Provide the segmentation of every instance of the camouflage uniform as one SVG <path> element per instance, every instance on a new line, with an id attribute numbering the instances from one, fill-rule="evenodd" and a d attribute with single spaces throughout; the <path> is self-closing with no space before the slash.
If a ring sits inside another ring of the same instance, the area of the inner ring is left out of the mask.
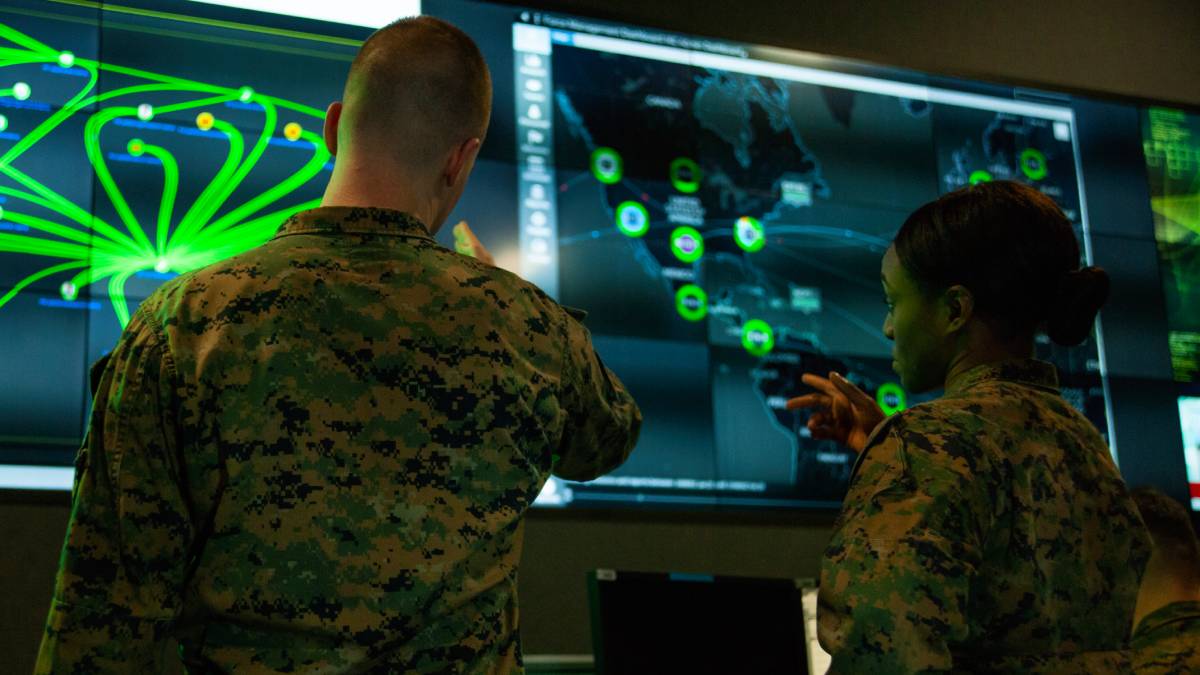
<path id="1" fill-rule="evenodd" d="M 1131 643 L 1134 671 L 1139 675 L 1176 675 L 1200 673 L 1200 602 L 1177 602 L 1165 606 L 1144 617 L 1135 630 Z"/>
<path id="2" fill-rule="evenodd" d="M 855 466 L 851 485 L 823 560 L 819 610 L 820 642 L 833 658 L 832 673 L 882 673 L 959 671 L 1026 672 L 1034 657 L 1121 649 L 1127 640 L 1140 579 L 1151 550 L 1150 540 L 1105 445 L 1095 428 L 1060 396 L 1052 364 L 1022 360 L 976 367 L 949 384 L 943 398 L 894 415 L 875 430 Z"/>
<path id="3" fill-rule="evenodd" d="M 286 673 L 505 673 L 521 671 L 516 586 L 525 512 L 551 473 L 570 479 L 588 480 L 619 466 L 635 444 L 641 413 L 616 377 L 601 364 L 581 323 L 533 286 L 511 274 L 439 247 L 422 224 L 401 212 L 338 206 L 305 212 L 290 218 L 271 242 L 245 254 L 171 281 L 140 306 L 102 373 L 88 437 L 77 459 L 72 514 L 37 670 L 43 673 L 150 672 L 168 636 L 178 638 L 183 660 L 193 672 Z"/>

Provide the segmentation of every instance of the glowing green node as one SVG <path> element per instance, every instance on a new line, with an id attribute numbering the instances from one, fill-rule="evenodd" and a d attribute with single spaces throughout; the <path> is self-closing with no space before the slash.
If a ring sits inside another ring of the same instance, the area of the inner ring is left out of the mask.
<path id="1" fill-rule="evenodd" d="M 136 107 L 136 115 L 140 121 L 150 121 L 154 116 L 154 110 L 153 106 L 147 103 L 142 103 Z"/>
<path id="2" fill-rule="evenodd" d="M 636 238 L 644 236 L 649 229 L 649 215 L 647 209 L 641 203 L 634 201 L 625 201 L 618 205 L 615 211 L 615 221 L 618 228 L 623 234 L 629 237 Z"/>
<path id="3" fill-rule="evenodd" d="M 701 170 L 699 166 L 694 160 L 684 157 L 680 157 L 671 162 L 669 170 L 671 182 L 677 191 L 687 194 L 695 193 L 700 187 Z"/>
<path id="4" fill-rule="evenodd" d="M 702 320 L 707 315 L 708 305 L 707 295 L 703 289 L 693 284 L 685 284 L 677 290 L 675 298 L 677 311 L 684 319 L 694 322 Z"/>
<path id="5" fill-rule="evenodd" d="M 775 344 L 773 330 L 769 324 L 759 319 L 752 319 L 743 326 L 741 339 L 743 347 L 753 356 L 760 357 L 767 355 L 772 351 Z"/>
<path id="6" fill-rule="evenodd" d="M 126 147 L 129 154 L 135 157 L 138 157 L 143 155 L 145 151 L 145 144 L 141 139 L 135 138 L 130 140 Z"/>
<path id="7" fill-rule="evenodd" d="M 58 64 L 64 68 L 71 68 L 75 62 L 75 55 L 70 51 L 63 50 L 58 57 Z"/>
<path id="8" fill-rule="evenodd" d="M 676 258 L 686 263 L 692 263 L 700 259 L 704 252 L 704 245 L 702 236 L 696 229 L 686 226 L 677 227 L 671 234 L 670 241 L 671 249 Z"/>
<path id="9" fill-rule="evenodd" d="M 0 132 L 6 131 L 8 127 L 9 123 L 8 118 L 0 113 Z"/>
<path id="10" fill-rule="evenodd" d="M 296 141 L 301 137 L 303 130 L 300 124 L 295 122 L 291 122 L 286 124 L 283 131 L 286 139 L 290 141 Z"/>
<path id="11" fill-rule="evenodd" d="M 1046 177 L 1048 170 L 1046 159 L 1044 154 L 1038 150 L 1033 148 L 1027 148 L 1020 154 L 1020 166 L 1023 173 L 1031 180 L 1037 181 Z"/>
<path id="12" fill-rule="evenodd" d="M 989 182 L 993 180 L 991 173 L 985 170 L 976 170 L 969 175 L 969 184 L 974 185 L 985 182 Z"/>
<path id="13" fill-rule="evenodd" d="M 765 245 L 766 240 L 763 226 L 759 220 L 748 216 L 737 219 L 734 228 L 734 239 L 738 246 L 745 251 L 752 253 L 761 250 Z"/>
<path id="14" fill-rule="evenodd" d="M 878 388 L 876 396 L 879 406 L 886 415 L 890 416 L 907 408 L 907 398 L 905 390 L 898 384 L 894 383 L 885 383 Z"/>
<path id="15" fill-rule="evenodd" d="M 596 179 L 602 183 L 608 185 L 618 183 L 623 177 L 623 161 L 621 156 L 614 148 L 600 147 L 594 150 L 591 156 L 591 169 Z"/>
<path id="16" fill-rule="evenodd" d="M 244 86 L 239 89 L 238 98 L 242 103 L 250 102 L 254 96 L 255 92 L 250 86 Z"/>
<path id="17" fill-rule="evenodd" d="M 4 217 L 4 209 L 1 205 L 0 207 L 0 219 L 1 221 Z"/>
<path id="18" fill-rule="evenodd" d="M 161 274 L 166 273 L 170 270 L 170 262 L 164 257 L 159 257 L 155 263 L 154 267 L 155 271 Z"/>
<path id="19" fill-rule="evenodd" d="M 22 82 L 18 82 L 13 85 L 12 92 L 13 96 L 16 100 L 23 101 L 29 99 L 32 93 L 32 89 L 29 84 Z"/>
<path id="20" fill-rule="evenodd" d="M 76 299 L 78 295 L 78 289 L 76 285 L 69 281 L 67 281 L 62 283 L 59 289 L 60 294 L 63 299 L 68 301 L 72 301 Z"/>

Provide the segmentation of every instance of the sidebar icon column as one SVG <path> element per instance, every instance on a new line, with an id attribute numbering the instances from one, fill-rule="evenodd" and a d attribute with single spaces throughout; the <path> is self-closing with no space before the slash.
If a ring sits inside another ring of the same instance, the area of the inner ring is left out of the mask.
<path id="1" fill-rule="evenodd" d="M 550 65 L 551 37 L 549 28 L 525 24 L 514 24 L 516 132 L 519 210 L 520 275 L 555 298 L 558 290 L 556 200 L 553 161 L 553 97 Z"/>

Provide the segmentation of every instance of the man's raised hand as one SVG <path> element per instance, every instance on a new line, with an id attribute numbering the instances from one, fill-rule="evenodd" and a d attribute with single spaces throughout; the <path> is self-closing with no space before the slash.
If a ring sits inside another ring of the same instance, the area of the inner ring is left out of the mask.
<path id="1" fill-rule="evenodd" d="M 494 258 L 475 235 L 465 220 L 456 224 L 452 230 L 455 241 L 455 249 L 458 253 L 472 257 L 490 265 L 495 265 Z"/>

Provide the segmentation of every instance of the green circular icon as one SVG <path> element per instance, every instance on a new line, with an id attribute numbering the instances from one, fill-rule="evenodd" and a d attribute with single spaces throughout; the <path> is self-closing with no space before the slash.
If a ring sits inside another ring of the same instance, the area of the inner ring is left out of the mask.
<path id="1" fill-rule="evenodd" d="M 615 211 L 615 219 L 618 229 L 625 235 L 629 237 L 640 237 L 646 234 L 649 228 L 649 215 L 647 209 L 641 203 L 634 201 L 625 201 L 618 205 Z"/>
<path id="2" fill-rule="evenodd" d="M 128 142 L 127 147 L 128 154 L 135 157 L 143 155 L 145 151 L 145 147 L 144 143 L 141 139 L 135 138 Z"/>
<path id="3" fill-rule="evenodd" d="M 969 175 L 969 185 L 975 185 L 984 182 L 989 182 L 993 180 L 991 173 L 985 170 L 976 170 Z"/>
<path id="4" fill-rule="evenodd" d="M 696 192 L 700 186 L 701 170 L 696 162 L 686 157 L 680 157 L 672 161 L 670 165 L 670 178 L 675 189 L 682 193 L 689 194 Z"/>
<path id="5" fill-rule="evenodd" d="M 878 388 L 877 393 L 877 402 L 885 414 L 889 416 L 906 409 L 907 405 L 907 398 L 906 393 L 900 385 L 895 383 L 885 383 Z"/>
<path id="6" fill-rule="evenodd" d="M 0 115 L 0 132 L 6 131 L 8 127 L 9 122 L 7 117 L 1 114 Z"/>
<path id="7" fill-rule="evenodd" d="M 686 226 L 682 226 L 673 230 L 670 239 L 671 250 L 678 259 L 687 263 L 692 263 L 698 260 L 703 256 L 704 250 L 703 238 L 696 229 Z"/>
<path id="8" fill-rule="evenodd" d="M 61 283 L 60 290 L 60 294 L 64 300 L 71 301 L 77 299 L 78 289 L 75 284 L 69 281 Z"/>
<path id="9" fill-rule="evenodd" d="M 58 64 L 64 68 L 71 68 L 75 62 L 75 55 L 70 51 L 61 51 L 58 57 Z"/>
<path id="10" fill-rule="evenodd" d="M 707 315 L 708 303 L 707 295 L 703 289 L 693 284 L 684 284 L 676 293 L 676 307 L 679 314 L 688 321 L 700 321 Z"/>
<path id="11" fill-rule="evenodd" d="M 602 183 L 610 185 L 617 183 L 623 178 L 623 160 L 617 151 L 608 147 L 599 147 L 594 150 L 591 156 L 591 168 L 594 176 Z"/>
<path id="12" fill-rule="evenodd" d="M 244 86 L 239 89 L 238 96 L 238 100 L 244 103 L 251 101 L 255 94 L 254 90 L 248 86 Z"/>
<path id="13" fill-rule="evenodd" d="M 1029 179 L 1035 181 L 1043 179 L 1047 175 L 1048 171 L 1045 155 L 1038 150 L 1033 148 L 1027 148 L 1020 154 L 1020 165 L 1023 172 Z"/>
<path id="14" fill-rule="evenodd" d="M 746 216 L 737 219 L 734 226 L 734 239 L 738 246 L 747 252 L 755 252 L 763 248 L 766 240 L 763 226 L 759 220 Z"/>
<path id="15" fill-rule="evenodd" d="M 773 330 L 769 324 L 759 319 L 753 319 L 744 324 L 742 331 L 742 345 L 751 355 L 759 357 L 765 356 L 772 351 L 775 342 Z"/>

